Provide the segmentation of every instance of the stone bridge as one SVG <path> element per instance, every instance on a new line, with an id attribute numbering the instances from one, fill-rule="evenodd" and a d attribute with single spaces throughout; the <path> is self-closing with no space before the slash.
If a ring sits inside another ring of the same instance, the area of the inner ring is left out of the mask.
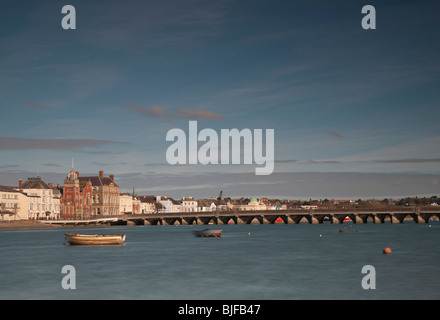
<path id="1" fill-rule="evenodd" d="M 381 210 L 355 211 L 345 210 L 341 211 L 321 210 L 280 210 L 258 211 L 227 211 L 201 212 L 181 213 L 183 212 L 154 214 L 128 215 L 118 216 L 118 220 L 115 224 L 142 225 L 197 225 L 218 224 L 218 225 L 231 223 L 238 224 L 249 224 L 253 223 L 268 224 L 280 223 L 291 224 L 305 223 L 316 224 L 327 222 L 337 224 L 342 223 L 346 217 L 350 218 L 353 223 L 382 223 L 386 222 L 397 223 L 401 223 L 404 221 L 413 221 L 416 223 L 426 223 L 431 220 L 439 220 L 440 216 L 440 209 L 434 210 L 427 210 L 414 209 L 410 210 L 391 210 L 387 211 Z"/>

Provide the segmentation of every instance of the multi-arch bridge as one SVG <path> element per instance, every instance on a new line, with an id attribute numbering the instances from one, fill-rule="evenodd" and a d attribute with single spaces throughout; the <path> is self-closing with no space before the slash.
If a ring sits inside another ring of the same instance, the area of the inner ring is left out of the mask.
<path id="1" fill-rule="evenodd" d="M 356 224 L 365 223 L 373 223 L 378 224 L 387 222 L 394 223 L 401 223 L 404 221 L 412 221 L 416 223 L 426 223 L 432 220 L 440 220 L 440 209 L 429 208 L 415 208 L 386 210 L 382 209 L 378 210 L 297 210 L 299 209 L 285 210 L 249 211 L 225 211 L 203 212 L 186 212 L 143 214 L 136 214 L 112 216 L 95 216 L 90 219 L 68 220 L 43 220 L 40 222 L 62 225 L 97 225 L 101 224 L 120 225 L 197 225 L 218 224 L 218 225 L 231 223 L 238 224 L 249 224 L 253 223 L 268 224 L 280 223 L 291 224 L 305 223 L 314 224 L 318 224 L 326 222 L 336 224 L 343 223 L 346 217 L 350 218 L 351 222 Z"/>
<path id="2" fill-rule="evenodd" d="M 253 223 L 270 224 L 277 222 L 288 224 L 308 223 L 315 224 L 326 222 L 337 224 L 342 223 L 346 217 L 350 218 L 353 223 L 383 223 L 388 221 L 392 223 L 401 223 L 408 220 L 417 223 L 426 223 L 431 220 L 439 220 L 440 216 L 440 209 L 436 210 L 367 210 L 363 211 L 341 210 L 312 210 L 308 211 L 302 210 L 279 210 L 257 211 L 229 211 L 172 213 L 129 215 L 120 216 L 117 223 L 122 224 L 151 225 L 187 225 L 226 224 L 230 223 L 239 224 L 249 224 Z"/>

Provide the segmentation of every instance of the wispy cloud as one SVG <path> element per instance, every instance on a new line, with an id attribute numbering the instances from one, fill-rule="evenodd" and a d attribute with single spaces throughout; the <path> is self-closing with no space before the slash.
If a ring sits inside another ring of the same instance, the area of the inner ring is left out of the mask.
<path id="1" fill-rule="evenodd" d="M 376 162 L 385 163 L 428 163 L 435 163 L 440 162 L 440 158 L 412 158 L 408 159 L 400 159 L 382 160 L 376 160 Z"/>
<path id="2" fill-rule="evenodd" d="M 104 140 L 82 139 L 32 139 L 28 138 L 8 137 L 0 137 L 0 150 L 23 150 L 40 149 L 63 150 L 75 150 L 83 148 L 94 148 L 109 144 L 126 144 L 128 143 L 122 142 Z"/>
<path id="3" fill-rule="evenodd" d="M 33 101 L 29 101 L 25 103 L 26 106 L 33 109 L 42 110 L 49 110 L 50 108 L 49 106 L 39 103 Z"/>
<path id="4" fill-rule="evenodd" d="M 139 173 L 123 174 L 117 175 L 117 181 L 123 190 L 130 190 L 134 184 L 139 192 L 158 194 L 166 194 L 173 197 L 179 198 L 183 196 L 192 195 L 198 198 L 216 196 L 222 188 L 224 195 L 236 198 L 243 196 L 263 196 L 296 199 L 301 198 L 307 199 L 312 198 L 347 198 L 374 197 L 378 198 L 393 197 L 402 197 L 408 195 L 430 195 L 437 193 L 440 179 L 438 174 L 376 173 L 342 172 L 279 172 L 262 178 L 251 173 L 232 173 L 218 172 L 196 173 L 190 175 L 191 179 L 189 184 L 188 176 L 168 173 L 159 174 L 155 172 L 148 173 L 138 172 Z"/>
<path id="5" fill-rule="evenodd" d="M 43 166 L 52 167 L 54 167 L 61 168 L 65 166 L 59 164 L 53 163 L 44 163 Z"/>
<path id="6" fill-rule="evenodd" d="M 209 110 L 203 109 L 197 109 L 193 110 L 185 108 L 182 108 L 179 113 L 179 115 L 185 118 L 194 119 L 204 119 L 215 120 L 222 119 L 224 118 L 220 115 L 216 113 Z"/>
<path id="7" fill-rule="evenodd" d="M 303 164 L 338 164 L 342 163 L 340 161 L 332 160 L 307 160 L 300 162 Z"/>
<path id="8" fill-rule="evenodd" d="M 275 163 L 295 163 L 299 161 L 295 159 L 286 159 L 284 160 L 275 160 Z"/>
<path id="9" fill-rule="evenodd" d="M 167 119 L 171 118 L 171 116 L 166 110 L 163 106 L 156 105 L 149 108 L 146 108 L 142 106 L 132 103 L 128 103 L 124 105 L 129 109 L 143 116 L 148 117 L 160 118 Z"/>
<path id="10" fill-rule="evenodd" d="M 92 161 L 91 164 L 99 166 L 130 166 L 131 164 L 125 161 L 117 162 L 111 162 L 111 163 L 96 161 Z"/>
<path id="11" fill-rule="evenodd" d="M 332 136 L 337 138 L 342 139 L 344 138 L 344 136 L 337 132 L 333 131 L 327 133 Z"/>
<path id="12" fill-rule="evenodd" d="M 5 165 L 0 165 L 0 170 L 9 169 L 13 169 L 18 168 L 18 165 L 12 165 L 9 164 Z"/>
<path id="13" fill-rule="evenodd" d="M 147 117 L 167 119 L 175 119 L 184 118 L 198 120 L 204 119 L 209 120 L 219 120 L 224 118 L 221 115 L 209 110 L 200 108 L 194 109 L 185 108 L 181 108 L 178 112 L 174 112 L 174 113 L 167 111 L 165 107 L 159 105 L 155 105 L 149 108 L 144 107 L 140 105 L 133 103 L 126 103 L 125 107 L 143 116 Z"/>
<path id="14" fill-rule="evenodd" d="M 132 50 L 141 50 L 146 48 L 186 46 L 211 39 L 223 30 L 221 23 L 228 11 L 229 1 L 212 1 L 194 0 L 182 2 L 167 0 L 148 2 L 137 0 L 132 0 L 129 5 L 119 2 L 109 1 L 105 7 L 96 3 L 88 3 L 84 5 L 83 11 L 91 15 L 93 19 L 84 19 L 84 26 L 88 31 L 80 40 L 89 46 L 98 47 L 124 48 L 128 47 Z"/>
<path id="15" fill-rule="evenodd" d="M 431 163 L 440 162 L 440 154 L 439 149 L 434 147 L 440 143 L 440 136 L 431 136 L 433 137 L 424 138 L 386 146 L 368 151 L 339 158 L 334 160 L 346 162 L 355 161 L 363 161 L 375 163 L 394 164 L 400 163 L 404 164 Z"/>

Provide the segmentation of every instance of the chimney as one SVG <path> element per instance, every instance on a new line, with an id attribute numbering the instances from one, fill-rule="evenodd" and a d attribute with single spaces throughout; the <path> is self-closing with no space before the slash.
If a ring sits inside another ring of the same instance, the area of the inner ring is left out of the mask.
<path id="1" fill-rule="evenodd" d="M 114 176 L 115 175 L 111 174 L 109 176 L 112 181 L 114 182 Z"/>
<path id="2" fill-rule="evenodd" d="M 19 187 L 23 186 L 22 185 L 22 179 L 19 179 Z"/>
<path id="3" fill-rule="evenodd" d="M 102 179 L 103 178 L 103 174 L 104 174 L 103 170 L 100 170 L 99 173 L 100 178 Z"/>

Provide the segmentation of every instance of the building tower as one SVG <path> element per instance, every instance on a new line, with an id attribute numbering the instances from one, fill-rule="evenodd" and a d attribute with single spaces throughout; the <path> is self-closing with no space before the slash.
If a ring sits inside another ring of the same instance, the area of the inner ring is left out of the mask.
<path id="1" fill-rule="evenodd" d="M 79 172 L 74 170 L 73 163 L 73 158 L 72 161 L 72 168 L 64 181 L 62 196 L 60 199 L 61 209 L 61 217 L 69 219 L 81 219 L 85 218 L 90 217 L 92 210 L 92 186 L 91 182 L 87 181 L 80 181 L 79 176 Z"/>

